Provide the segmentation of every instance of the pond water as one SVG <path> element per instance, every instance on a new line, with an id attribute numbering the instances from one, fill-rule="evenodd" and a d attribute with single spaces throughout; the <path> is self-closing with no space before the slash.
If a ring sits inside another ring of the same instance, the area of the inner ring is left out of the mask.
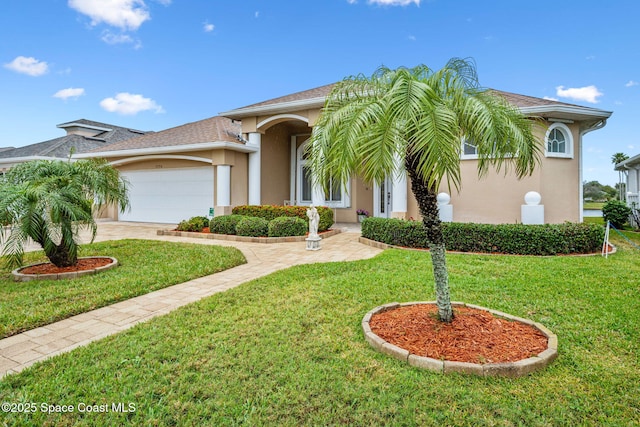
<path id="1" fill-rule="evenodd" d="M 602 215 L 602 211 L 597 209 L 584 209 L 583 212 L 583 216 L 586 217 L 601 217 Z"/>

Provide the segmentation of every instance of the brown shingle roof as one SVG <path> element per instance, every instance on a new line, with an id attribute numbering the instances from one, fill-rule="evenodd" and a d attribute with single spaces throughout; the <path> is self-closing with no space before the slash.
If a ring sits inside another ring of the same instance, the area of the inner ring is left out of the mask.
<path id="1" fill-rule="evenodd" d="M 263 107 L 267 109 L 272 105 L 275 109 L 277 105 L 292 102 L 310 100 L 327 97 L 336 83 L 332 83 L 327 85 L 268 100 L 238 108 L 225 113 L 232 117 L 236 116 L 240 117 L 249 114 L 246 110 Z M 585 107 L 574 104 L 566 103 L 554 100 L 546 99 L 492 89 L 488 90 L 500 95 L 513 105 L 520 108 L 527 108 L 549 106 L 555 106 L 576 107 L 586 109 L 590 107 Z M 597 111 L 595 108 L 591 110 Z"/>
<path id="2" fill-rule="evenodd" d="M 114 144 L 109 145 L 108 151 L 115 151 L 139 149 L 158 147 L 167 147 L 212 142 L 222 142 L 241 143 L 239 136 L 241 133 L 241 124 L 225 117 L 217 116 L 211 118 L 189 123 L 157 132 L 134 138 Z M 100 152 L 105 150 L 94 150 L 91 152 Z"/>
<path id="3" fill-rule="evenodd" d="M 251 108 L 278 104 L 295 101 L 299 101 L 326 97 L 332 90 L 336 83 L 331 83 L 323 86 L 275 98 L 246 106 L 240 108 Z"/>
<path id="4" fill-rule="evenodd" d="M 62 137 L 57 138 L 16 148 L 8 149 L 0 149 L 0 158 L 5 159 L 9 158 L 32 157 L 37 156 L 61 158 L 67 158 L 72 151 L 77 154 L 98 150 L 102 151 L 125 140 L 138 137 L 145 132 L 134 130 L 100 122 L 91 121 L 84 119 L 80 119 L 75 121 L 64 123 L 57 126 L 64 129 L 67 125 L 74 124 L 87 125 L 101 129 L 93 137 L 89 137 L 75 134 L 68 134 Z"/>

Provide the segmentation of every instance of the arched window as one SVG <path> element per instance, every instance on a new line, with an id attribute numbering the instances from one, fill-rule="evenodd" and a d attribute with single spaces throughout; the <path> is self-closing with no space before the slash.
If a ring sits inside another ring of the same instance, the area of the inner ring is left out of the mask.
<path id="1" fill-rule="evenodd" d="M 546 157 L 557 157 L 572 158 L 573 154 L 572 150 L 573 142 L 571 131 L 564 123 L 553 123 L 547 130 L 545 141 L 546 141 Z"/>

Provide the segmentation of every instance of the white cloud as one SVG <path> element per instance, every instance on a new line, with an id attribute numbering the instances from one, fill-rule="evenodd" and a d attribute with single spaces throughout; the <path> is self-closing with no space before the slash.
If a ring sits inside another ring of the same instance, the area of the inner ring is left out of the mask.
<path id="1" fill-rule="evenodd" d="M 124 30 L 136 30 L 146 21 L 150 19 L 150 15 L 146 6 L 143 0 L 68 0 L 68 6 L 92 19 L 91 24 L 96 25 L 103 23 L 120 28 Z M 165 0 L 162 4 L 169 4 Z"/>
<path id="2" fill-rule="evenodd" d="M 630 87 L 639 85 L 639 83 L 635 81 L 631 80 L 625 84 L 625 87 Z"/>
<path id="3" fill-rule="evenodd" d="M 348 0 L 346 1 L 350 4 L 356 4 L 357 2 L 357 0 Z"/>
<path id="4" fill-rule="evenodd" d="M 591 103 L 599 103 L 598 98 L 604 94 L 599 91 L 595 85 L 592 85 L 579 88 L 569 88 L 565 89 L 564 86 L 560 86 L 556 87 L 556 92 L 557 96 L 570 99 L 579 101 L 583 101 Z"/>
<path id="5" fill-rule="evenodd" d="M 553 101 L 560 101 L 556 98 L 547 96 L 544 96 L 543 99 Z"/>
<path id="6" fill-rule="evenodd" d="M 406 6 L 412 3 L 415 3 L 418 7 L 420 4 L 420 0 L 368 0 L 369 5 L 370 4 L 376 4 L 386 6 Z M 347 0 L 350 2 L 351 4 L 351 0 Z"/>
<path id="7" fill-rule="evenodd" d="M 133 43 L 134 39 L 130 36 L 126 34 L 115 34 L 109 31 L 105 31 L 102 35 L 101 40 L 108 44 L 118 44 Z"/>
<path id="8" fill-rule="evenodd" d="M 70 98 L 76 99 L 81 96 L 85 94 L 85 92 L 84 88 L 66 88 L 68 89 L 64 89 L 60 90 L 53 95 L 53 97 L 65 100 L 65 101 L 69 99 Z"/>
<path id="9" fill-rule="evenodd" d="M 203 28 L 205 32 L 211 32 L 215 29 L 215 25 L 213 24 L 208 23 L 204 23 L 204 24 Z"/>
<path id="10" fill-rule="evenodd" d="M 146 98 L 139 94 L 132 94 L 125 92 L 119 93 L 113 98 L 105 98 L 100 102 L 100 106 L 106 111 L 126 115 L 134 115 L 140 112 L 152 110 L 156 113 L 165 113 L 164 109 L 153 100 L 149 98 Z"/>
<path id="11" fill-rule="evenodd" d="M 48 72 L 48 65 L 46 62 L 37 60 L 35 58 L 31 57 L 18 56 L 11 62 L 3 65 L 6 68 L 22 74 L 26 74 L 32 76 L 40 76 Z"/>

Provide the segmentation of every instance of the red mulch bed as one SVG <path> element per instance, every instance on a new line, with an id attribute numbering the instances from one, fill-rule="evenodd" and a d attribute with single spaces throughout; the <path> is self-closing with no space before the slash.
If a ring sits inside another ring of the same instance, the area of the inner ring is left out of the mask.
<path id="1" fill-rule="evenodd" d="M 496 317 L 487 311 L 463 307 L 454 307 L 454 321 L 449 324 L 438 321 L 436 304 L 418 304 L 409 306 L 401 307 L 373 315 L 370 321 L 370 327 L 373 332 L 386 341 L 406 350 L 413 354 L 434 359 L 473 363 L 502 363 L 522 360 L 538 354 L 547 349 L 548 339 L 537 329 L 529 325 Z"/>
<path id="2" fill-rule="evenodd" d="M 92 270 L 97 268 L 111 264 L 113 261 L 109 258 L 83 258 L 78 260 L 78 262 L 75 266 L 65 267 L 58 267 L 50 263 L 41 264 L 27 267 L 20 270 L 20 274 L 54 274 L 68 272 Z"/>

